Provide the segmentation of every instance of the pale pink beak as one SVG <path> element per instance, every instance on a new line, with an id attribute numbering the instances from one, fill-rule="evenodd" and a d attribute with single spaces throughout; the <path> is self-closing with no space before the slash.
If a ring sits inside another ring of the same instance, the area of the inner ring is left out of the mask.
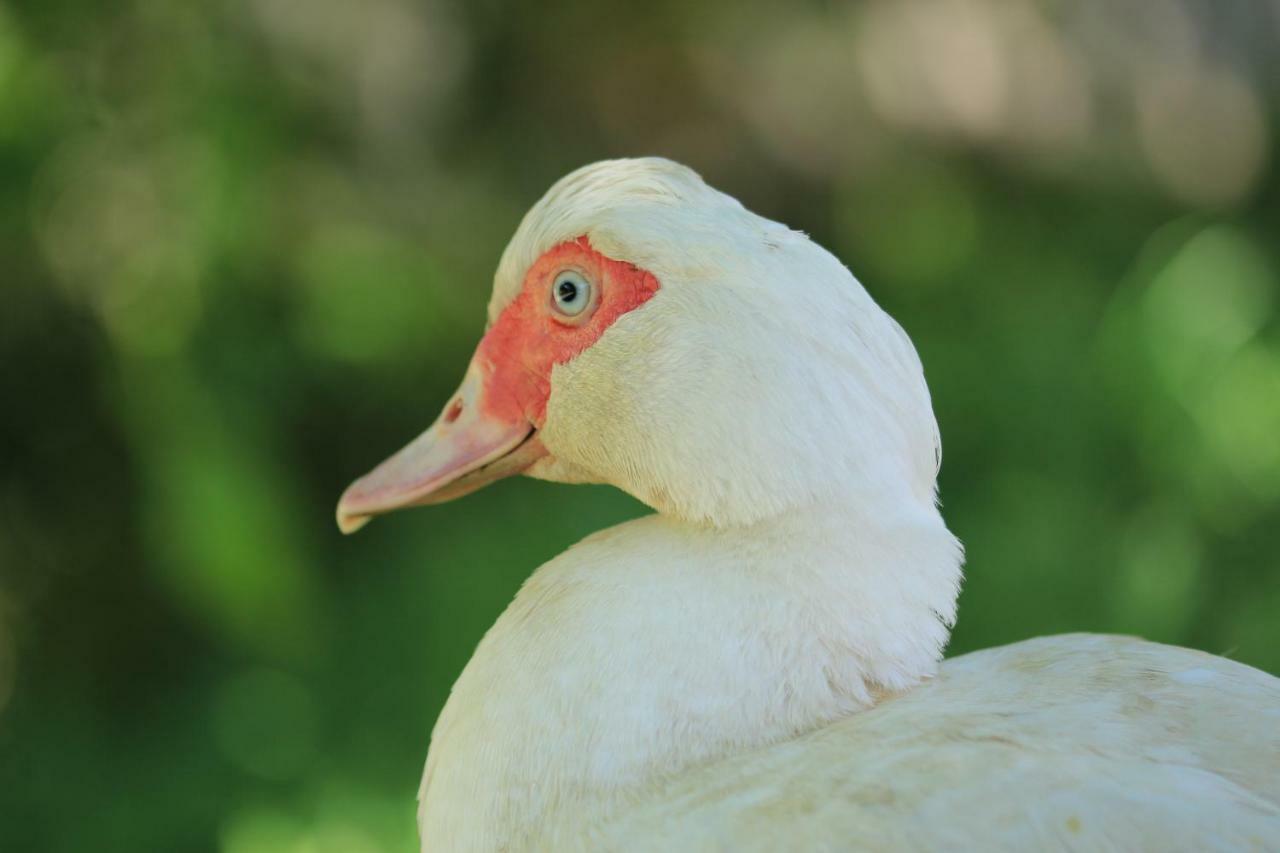
<path id="1" fill-rule="evenodd" d="M 347 488 L 337 506 L 337 523 L 343 534 L 357 531 L 375 515 L 401 508 L 443 502 L 464 495 L 502 477 L 520 473 L 547 453 L 534 433 L 534 427 L 523 415 L 495 416 L 493 406 L 486 406 L 484 373 L 474 360 L 461 386 L 436 422 L 408 445 Z"/>

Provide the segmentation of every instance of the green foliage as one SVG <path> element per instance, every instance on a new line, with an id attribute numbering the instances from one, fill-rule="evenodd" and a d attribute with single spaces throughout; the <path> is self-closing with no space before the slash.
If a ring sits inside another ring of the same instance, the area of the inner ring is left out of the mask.
<path id="1" fill-rule="evenodd" d="M 1224 14 L 1219 26 L 1115 30 L 1145 48 L 1115 53 L 1099 20 L 1051 14 L 1034 3 L 943 4 L 921 17 L 915 4 L 648 4 L 635 10 L 568 1 L 534 5 L 258 0 L 93 3 L 69 1 L 0 6 L 0 844 L 0 850 L 414 850 L 413 800 L 432 722 L 474 645 L 531 569 L 587 533 L 646 510 L 611 489 L 508 481 L 455 504 L 396 515 L 347 540 L 333 526 L 333 505 L 345 484 L 422 429 L 454 386 L 481 331 L 493 266 L 525 207 L 568 169 L 607 156 L 659 153 L 684 161 L 758 211 L 806 231 L 839 254 L 918 343 L 947 447 L 940 488 L 946 514 L 969 554 L 954 653 L 1055 631 L 1116 631 L 1187 644 L 1280 671 L 1280 191 L 1271 158 L 1278 78 L 1237 58 L 1275 31 Z M 1201 50 L 1159 42 L 1166 32 L 1186 33 Z M 1143 13 L 1177 16 L 1174 2 Z"/>

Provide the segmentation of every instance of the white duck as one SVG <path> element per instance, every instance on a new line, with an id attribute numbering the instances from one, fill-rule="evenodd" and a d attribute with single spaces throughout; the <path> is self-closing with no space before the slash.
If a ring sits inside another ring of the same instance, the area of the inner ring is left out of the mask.
<path id="1" fill-rule="evenodd" d="M 920 362 L 908 338 L 834 256 L 797 232 L 751 213 L 684 167 L 660 158 L 598 162 L 561 179 L 527 214 L 500 261 L 489 311 L 490 324 L 459 391 L 430 430 L 348 489 L 338 507 L 339 526 L 350 532 L 378 512 L 451 499 L 507 474 L 616 485 L 658 512 L 589 537 L 536 571 L 480 644 L 436 724 L 420 793 L 419 825 L 424 849 L 1018 849 L 1280 849 L 1280 679 L 1208 654 L 1125 638 L 1083 635 L 1039 639 L 939 662 L 955 613 L 963 552 L 938 513 L 934 491 L 941 446 Z"/>

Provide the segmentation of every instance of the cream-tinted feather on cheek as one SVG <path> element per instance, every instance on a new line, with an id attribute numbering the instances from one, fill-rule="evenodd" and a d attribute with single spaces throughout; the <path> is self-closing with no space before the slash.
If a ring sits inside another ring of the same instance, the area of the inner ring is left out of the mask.
<path id="1" fill-rule="evenodd" d="M 553 366 L 567 362 L 595 343 L 618 317 L 646 303 L 660 288 L 654 275 L 629 263 L 610 258 L 593 249 L 587 236 L 557 245 L 542 255 L 528 270 L 522 288 L 489 329 L 477 349 L 476 362 L 485 375 L 484 407 L 492 414 L 505 420 L 521 416 L 539 428 L 545 420 Z M 559 316 L 552 306 L 551 289 L 558 274 L 565 270 L 575 270 L 598 290 L 593 312 L 579 323 Z"/>

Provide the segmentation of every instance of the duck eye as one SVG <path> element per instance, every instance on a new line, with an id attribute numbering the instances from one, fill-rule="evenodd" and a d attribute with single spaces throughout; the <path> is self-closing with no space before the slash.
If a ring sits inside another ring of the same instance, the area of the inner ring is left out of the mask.
<path id="1" fill-rule="evenodd" d="M 574 271 L 567 270 L 557 274 L 552 286 L 552 303 L 555 310 L 564 317 L 576 317 L 582 314 L 591 302 L 592 292 L 590 283 L 580 274 Z"/>

